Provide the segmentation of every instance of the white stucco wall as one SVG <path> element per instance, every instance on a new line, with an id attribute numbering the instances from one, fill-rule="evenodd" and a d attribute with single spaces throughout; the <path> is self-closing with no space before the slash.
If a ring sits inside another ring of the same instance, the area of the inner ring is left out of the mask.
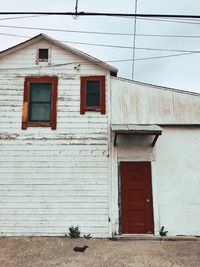
<path id="1" fill-rule="evenodd" d="M 156 148 L 156 158 L 155 165 L 157 178 L 158 192 L 159 220 L 159 227 L 164 226 L 169 233 L 173 235 L 200 235 L 200 158 L 200 127 L 196 128 L 191 126 L 192 127 L 165 127 L 162 135 L 159 139 Z"/>
<path id="2" fill-rule="evenodd" d="M 118 185 L 118 163 L 121 161 L 151 161 L 152 177 L 153 211 L 154 210 L 154 231 L 157 236 L 159 234 L 159 230 L 163 225 L 170 235 L 200 235 L 200 165 L 200 127 L 195 127 L 191 126 L 185 127 L 165 127 L 162 126 L 163 131 L 153 150 L 150 146 L 150 137 L 135 136 L 129 137 L 126 136 L 119 138 L 117 147 L 113 149 L 113 156 L 117 159 L 113 164 L 113 175 L 112 179 L 114 184 L 112 192 L 113 192 L 113 233 L 118 233 L 119 227 Z"/>

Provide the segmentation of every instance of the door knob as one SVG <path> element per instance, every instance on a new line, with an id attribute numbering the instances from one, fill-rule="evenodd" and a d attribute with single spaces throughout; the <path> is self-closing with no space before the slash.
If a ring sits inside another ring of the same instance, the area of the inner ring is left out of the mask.
<path id="1" fill-rule="evenodd" d="M 146 199 L 146 202 L 149 203 L 150 201 L 150 199 Z"/>

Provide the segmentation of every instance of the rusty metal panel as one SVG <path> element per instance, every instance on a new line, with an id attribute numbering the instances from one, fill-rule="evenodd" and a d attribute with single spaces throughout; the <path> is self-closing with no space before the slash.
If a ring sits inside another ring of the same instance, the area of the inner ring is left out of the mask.
<path id="1" fill-rule="evenodd" d="M 112 124 L 111 127 L 112 131 L 148 131 L 146 132 L 151 131 L 162 131 L 162 128 L 157 125 L 141 125 L 125 124 Z"/>
<path id="2" fill-rule="evenodd" d="M 189 125 L 200 124 L 200 94 L 189 92 L 168 88 L 141 83 L 119 78 L 111 77 L 112 99 L 112 124 L 159 124 L 168 125 L 185 124 Z"/>

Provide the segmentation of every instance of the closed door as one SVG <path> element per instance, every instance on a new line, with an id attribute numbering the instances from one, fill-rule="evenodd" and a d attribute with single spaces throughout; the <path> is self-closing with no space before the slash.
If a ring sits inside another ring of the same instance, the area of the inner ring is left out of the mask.
<path id="1" fill-rule="evenodd" d="M 151 166 L 150 162 L 121 162 L 120 166 L 121 174 L 121 204 L 122 226 L 122 233 L 145 234 L 152 234 L 154 226 L 153 223 L 153 206 L 152 195 L 151 172 Z"/>

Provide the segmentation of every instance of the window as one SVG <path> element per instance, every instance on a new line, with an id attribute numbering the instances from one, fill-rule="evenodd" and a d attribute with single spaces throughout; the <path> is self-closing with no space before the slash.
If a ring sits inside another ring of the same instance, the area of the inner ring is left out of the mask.
<path id="1" fill-rule="evenodd" d="M 22 129 L 26 129 L 28 127 L 51 127 L 52 129 L 56 129 L 56 110 L 57 94 L 57 90 L 58 78 L 56 77 L 42 76 L 44 77 L 26 77 L 24 84 L 24 95 L 23 112 L 22 125 Z"/>
<path id="2" fill-rule="evenodd" d="M 49 54 L 49 50 L 47 49 L 39 49 L 38 53 L 38 57 L 39 61 L 48 62 Z"/>
<path id="3" fill-rule="evenodd" d="M 80 113 L 85 115 L 85 111 L 98 111 L 102 113 L 100 114 L 105 114 L 105 76 L 88 76 L 84 77 L 81 77 L 81 94 Z"/>

